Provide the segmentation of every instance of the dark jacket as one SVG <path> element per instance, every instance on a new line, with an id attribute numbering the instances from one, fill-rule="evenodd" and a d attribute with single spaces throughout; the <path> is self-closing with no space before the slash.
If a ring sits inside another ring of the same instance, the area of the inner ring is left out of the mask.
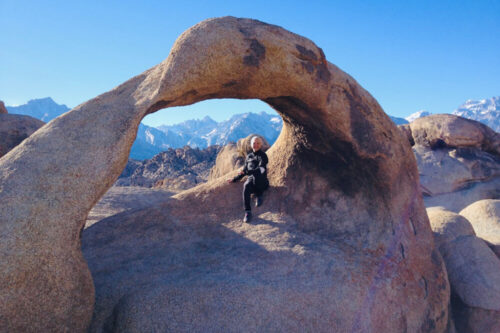
<path id="1" fill-rule="evenodd" d="M 267 170 L 268 158 L 265 152 L 260 150 L 256 152 L 252 152 L 248 153 L 245 160 L 245 164 L 243 170 L 243 174 L 235 176 L 232 181 L 237 181 L 241 179 L 245 176 L 253 177 L 256 185 L 259 187 L 268 187 Z"/>

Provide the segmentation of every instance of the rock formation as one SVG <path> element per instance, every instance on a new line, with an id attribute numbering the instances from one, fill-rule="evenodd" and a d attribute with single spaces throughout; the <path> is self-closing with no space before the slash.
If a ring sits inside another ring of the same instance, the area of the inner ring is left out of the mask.
<path id="1" fill-rule="evenodd" d="M 500 258 L 500 200 L 493 200 L 480 200 L 468 206 L 461 211 L 460 210 L 460 215 L 465 216 L 472 225 L 477 236 L 485 240 L 496 255 Z"/>
<path id="2" fill-rule="evenodd" d="M 500 198 L 500 134 L 493 131 L 485 125 L 475 121 L 448 114 L 432 115 L 418 119 L 407 125 L 398 126 L 405 134 L 412 145 L 417 161 L 425 203 L 427 207 L 442 206 L 456 213 L 473 202 L 483 199 L 493 199 Z"/>
<path id="3" fill-rule="evenodd" d="M 20 143 L 37 130 L 44 125 L 44 122 L 28 116 L 13 114 L 9 114 L 5 113 L 0 113 L 0 158 Z"/>
<path id="4" fill-rule="evenodd" d="M 0 330 L 84 331 L 89 325 L 94 303 L 91 274 L 80 250 L 80 234 L 89 211 L 118 177 L 125 166 L 139 123 L 144 116 L 163 108 L 190 104 L 210 98 L 259 98 L 274 107 L 284 120 L 283 131 L 268 153 L 270 188 L 253 224 L 241 224 L 241 184 L 227 184 L 223 177 L 180 193 L 164 203 L 147 209 L 121 213 L 93 225 L 83 233 L 82 244 L 95 284 L 96 296 L 91 331 L 203 330 L 208 331 L 367 331 L 392 332 L 411 331 L 442 332 L 448 324 L 449 285 L 443 262 L 436 248 L 419 189 L 417 167 L 409 144 L 372 96 L 341 70 L 326 60 L 322 50 L 309 40 L 272 25 L 252 20 L 229 17 L 205 20 L 179 36 L 166 61 L 53 120 L 0 160 Z"/>
<path id="5" fill-rule="evenodd" d="M 210 170 L 214 165 L 220 146 L 211 146 L 202 150 L 186 146 L 182 148 L 173 149 L 171 148 L 154 156 L 153 158 L 142 161 L 138 161 L 132 160 L 128 162 L 126 167 L 115 184 L 119 186 L 137 186 L 163 188 L 174 192 L 178 192 L 192 187 L 200 183 L 206 182 L 209 176 Z"/>
<path id="6" fill-rule="evenodd" d="M 3 101 L 0 101 L 0 114 L 8 114 L 8 112 Z"/>
<path id="7" fill-rule="evenodd" d="M 433 231 L 435 236 L 436 244 L 445 261 L 452 292 L 452 308 L 455 324 L 459 332 L 500 332 L 500 261 L 482 240 L 476 236 L 470 222 L 462 216 L 438 207 L 427 209 Z"/>

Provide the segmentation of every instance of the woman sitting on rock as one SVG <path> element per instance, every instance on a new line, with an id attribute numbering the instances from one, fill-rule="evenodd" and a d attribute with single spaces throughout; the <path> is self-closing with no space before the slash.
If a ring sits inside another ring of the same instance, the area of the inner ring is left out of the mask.
<path id="1" fill-rule="evenodd" d="M 243 221 L 249 223 L 252 217 L 251 212 L 250 197 L 252 193 L 256 196 L 256 201 L 255 206 L 257 207 L 262 204 L 262 197 L 263 191 L 267 189 L 269 185 L 269 182 L 267 178 L 267 170 L 268 158 L 265 152 L 261 150 L 263 142 L 261 138 L 255 135 L 251 140 L 251 146 L 253 151 L 247 154 L 243 170 L 235 177 L 231 179 L 228 179 L 228 182 L 237 182 L 245 176 L 249 176 L 248 177 L 244 184 L 243 193 L 243 198 L 245 213 Z"/>

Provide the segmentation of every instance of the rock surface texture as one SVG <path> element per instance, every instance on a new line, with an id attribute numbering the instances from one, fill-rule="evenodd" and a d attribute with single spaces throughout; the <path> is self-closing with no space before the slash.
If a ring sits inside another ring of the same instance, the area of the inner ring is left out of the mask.
<path id="1" fill-rule="evenodd" d="M 448 114 L 441 115 L 432 115 L 417 119 L 409 124 L 399 127 L 405 134 L 412 145 L 417 161 L 425 203 L 427 207 L 442 206 L 451 211 L 458 212 L 473 202 L 484 199 L 500 199 L 500 135 L 485 125 L 475 121 Z"/>
<path id="2" fill-rule="evenodd" d="M 141 187 L 129 186 L 112 186 L 92 209 L 89 213 L 87 219 L 85 226 L 86 228 L 103 219 L 125 211 L 141 209 L 150 206 L 166 201 L 173 193 L 159 189 L 153 189 Z"/>
<path id="3" fill-rule="evenodd" d="M 480 200 L 468 206 L 461 211 L 460 210 L 460 215 L 465 216 L 472 225 L 477 236 L 485 240 L 496 255 L 500 258 L 500 200 L 493 200 Z"/>
<path id="4" fill-rule="evenodd" d="M 37 119 L 28 116 L 3 113 L 5 114 L 0 113 L 0 158 L 4 155 L 45 124 L 45 123 Z"/>
<path id="5" fill-rule="evenodd" d="M 322 50 L 311 41 L 279 27 L 252 20 L 226 17 L 204 21 L 181 34 L 165 61 L 104 94 L 81 105 L 47 124 L 0 160 L 0 331 L 85 331 L 90 324 L 90 331 L 312 331 L 441 332 L 447 328 L 450 290 L 442 257 L 438 253 L 420 193 L 415 159 L 407 141 L 377 103 L 356 81 L 326 60 Z M 180 193 L 165 202 L 146 209 L 121 213 L 85 229 L 81 241 L 88 267 L 80 250 L 80 234 L 89 211 L 118 177 L 125 166 L 139 123 L 145 115 L 167 107 L 185 105 L 212 98 L 258 98 L 275 108 L 285 121 L 280 136 L 268 153 L 270 186 L 252 224 L 241 224 L 241 184 L 228 184 L 222 177 Z M 92 284 L 91 271 L 96 292 L 95 310 Z"/>
<path id="6" fill-rule="evenodd" d="M 451 302 L 454 321 L 458 332 L 500 332 L 500 261 L 485 243 L 475 235 L 473 227 L 467 219 L 460 215 L 439 207 L 427 209 L 432 228 L 435 236 L 436 244 L 445 261 L 452 292 Z"/>

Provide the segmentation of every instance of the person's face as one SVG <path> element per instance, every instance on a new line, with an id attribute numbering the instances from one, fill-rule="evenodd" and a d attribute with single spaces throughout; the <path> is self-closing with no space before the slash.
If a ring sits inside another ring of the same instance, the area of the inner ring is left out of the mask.
<path id="1" fill-rule="evenodd" d="M 257 151 L 261 149 L 262 145 L 262 141 L 259 139 L 257 139 L 253 141 L 252 146 L 253 151 Z"/>

